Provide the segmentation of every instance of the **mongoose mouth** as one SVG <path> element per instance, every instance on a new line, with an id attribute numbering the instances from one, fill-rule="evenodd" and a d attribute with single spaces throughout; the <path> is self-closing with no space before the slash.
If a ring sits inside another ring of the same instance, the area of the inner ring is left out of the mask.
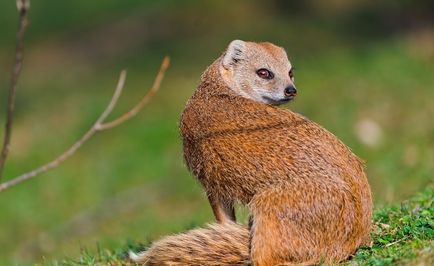
<path id="1" fill-rule="evenodd" d="M 282 99 L 279 99 L 277 100 L 266 96 L 262 96 L 263 99 L 270 104 L 274 105 L 278 105 L 286 103 L 294 99 L 295 97 L 295 95 L 291 96 L 288 96 Z"/>

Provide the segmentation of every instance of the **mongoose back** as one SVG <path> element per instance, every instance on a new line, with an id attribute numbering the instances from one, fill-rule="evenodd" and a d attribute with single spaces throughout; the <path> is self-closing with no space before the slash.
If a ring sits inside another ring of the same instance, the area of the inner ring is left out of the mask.
<path id="1" fill-rule="evenodd" d="M 301 264 L 332 263 L 342 261 L 355 252 L 357 248 L 370 243 L 371 210 L 372 206 L 370 189 L 362 162 L 339 139 L 319 125 L 296 113 L 276 107 L 293 99 L 297 92 L 294 84 L 293 69 L 284 49 L 269 43 L 255 43 L 236 40 L 231 42 L 225 52 L 203 73 L 200 85 L 188 102 L 181 118 L 180 127 L 184 148 L 184 155 L 188 168 L 204 187 L 218 224 L 167 238 L 155 243 L 150 249 L 134 257 L 136 261 L 143 262 L 147 265 L 243 265 L 247 263 L 260 266 Z M 250 225 L 246 227 L 236 224 L 233 206 L 235 202 L 247 205 L 250 211 Z"/>

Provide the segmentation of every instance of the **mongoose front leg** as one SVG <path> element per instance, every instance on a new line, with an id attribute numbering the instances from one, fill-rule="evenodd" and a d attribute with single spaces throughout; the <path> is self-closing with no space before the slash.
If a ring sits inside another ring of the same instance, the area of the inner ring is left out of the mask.
<path id="1" fill-rule="evenodd" d="M 208 195 L 208 199 L 212 208 L 214 215 L 218 223 L 224 223 L 230 221 L 236 222 L 235 210 L 234 209 L 233 202 L 229 201 L 223 201 L 211 195 Z"/>

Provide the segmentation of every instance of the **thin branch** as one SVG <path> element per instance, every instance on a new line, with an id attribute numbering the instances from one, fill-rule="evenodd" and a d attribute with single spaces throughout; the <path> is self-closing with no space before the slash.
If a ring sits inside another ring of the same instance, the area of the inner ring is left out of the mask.
<path id="1" fill-rule="evenodd" d="M 105 110 L 96 121 L 92 127 L 75 143 L 67 150 L 55 159 L 48 163 L 34 170 L 14 178 L 0 185 L 0 192 L 6 189 L 40 174 L 56 167 L 72 155 L 91 137 L 97 132 L 96 127 L 109 115 L 116 103 L 120 96 L 123 89 L 126 75 L 126 71 L 124 69 L 120 75 L 117 87 L 108 106 L 107 106 Z"/>
<path id="2" fill-rule="evenodd" d="M 110 102 L 104 111 L 89 130 L 75 143 L 67 150 L 59 156 L 50 162 L 36 169 L 13 178 L 6 182 L 0 184 L 0 192 L 1 192 L 20 183 L 32 178 L 40 174 L 48 171 L 60 165 L 64 161 L 74 154 L 79 148 L 97 132 L 115 127 L 123 123 L 132 117 L 146 105 L 159 88 L 163 77 L 166 70 L 169 65 L 169 58 L 165 57 L 163 61 L 159 72 L 153 86 L 139 103 L 133 108 L 119 118 L 107 124 L 111 126 L 107 126 L 104 123 L 105 119 L 109 116 L 121 95 L 124 86 L 126 75 L 125 69 L 121 72 L 117 86 Z M 151 90 L 153 93 L 149 94 Z M 142 100 L 146 98 L 146 101 Z"/>
<path id="3" fill-rule="evenodd" d="M 389 247 L 405 240 L 406 240 L 407 237 L 404 237 L 396 241 L 386 244 L 384 247 Z"/>
<path id="4" fill-rule="evenodd" d="M 151 88 L 145 95 L 138 104 L 129 111 L 125 113 L 116 119 L 110 122 L 104 123 L 99 125 L 98 130 L 104 130 L 112 128 L 117 126 L 134 117 L 137 113 L 141 111 L 145 105 L 149 102 L 159 89 L 162 81 L 164 77 L 166 71 L 170 63 L 170 59 L 167 55 L 163 60 L 158 73 Z"/>
<path id="5" fill-rule="evenodd" d="M 16 0 L 17 8 L 19 12 L 19 24 L 18 31 L 16 37 L 16 42 L 15 61 L 11 76 L 11 80 L 10 84 L 8 101 L 7 104 L 6 119 L 2 149 L 0 155 L 0 181 L 2 176 L 5 163 L 10 149 L 10 145 L 11 135 L 15 105 L 17 83 L 21 72 L 23 61 L 24 42 L 24 38 L 28 22 L 27 16 L 30 5 L 29 0 Z"/>

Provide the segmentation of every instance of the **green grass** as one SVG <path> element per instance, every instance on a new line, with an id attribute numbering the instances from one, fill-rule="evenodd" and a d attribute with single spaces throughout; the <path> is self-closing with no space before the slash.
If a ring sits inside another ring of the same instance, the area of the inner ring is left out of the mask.
<path id="1" fill-rule="evenodd" d="M 433 265 L 434 261 L 434 187 L 430 187 L 422 193 L 408 200 L 401 202 L 401 204 L 376 210 L 374 216 L 374 225 L 372 234 L 373 240 L 373 246 L 369 248 L 363 248 L 359 250 L 349 264 L 356 265 Z"/>
<path id="2" fill-rule="evenodd" d="M 348 261 L 341 263 L 344 265 L 370 265 L 374 266 L 389 265 L 433 265 L 434 260 L 434 188 L 432 185 L 422 193 L 420 193 L 408 200 L 401 202 L 401 204 L 377 209 L 374 214 L 374 222 L 372 234 L 372 238 L 373 242 L 372 247 L 364 247 L 358 250 L 356 254 Z M 143 249 L 150 243 L 142 244 L 138 244 L 130 243 L 122 247 L 114 250 L 102 250 L 98 248 L 88 249 L 84 249 L 79 257 L 74 259 L 69 258 L 58 261 L 46 262 L 42 265 L 50 266 L 59 265 L 130 265 L 127 259 L 127 254 L 128 250 L 138 251 Z"/>

